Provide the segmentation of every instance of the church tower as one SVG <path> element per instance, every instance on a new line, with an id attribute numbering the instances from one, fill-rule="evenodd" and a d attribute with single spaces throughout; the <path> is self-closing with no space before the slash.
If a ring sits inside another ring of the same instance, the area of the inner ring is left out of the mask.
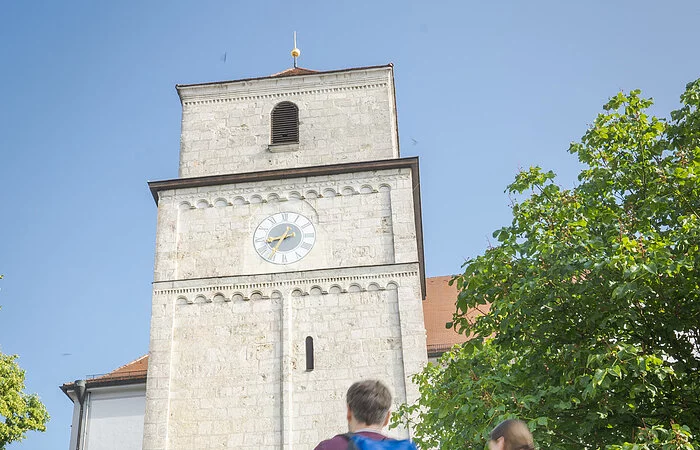
<path id="1" fill-rule="evenodd" d="M 418 394 L 410 379 L 427 361 L 422 302 L 425 291 L 418 158 L 400 158 L 392 65 L 319 72 L 300 68 L 296 67 L 268 77 L 176 86 L 183 108 L 179 178 L 148 183 L 158 207 L 158 215 L 143 450 L 244 449 L 311 449 L 321 440 L 347 430 L 344 393 L 353 381 L 370 378 L 383 379 L 392 389 L 396 404 L 415 400 Z M 408 430 L 393 430 L 394 436 L 408 436 Z"/>

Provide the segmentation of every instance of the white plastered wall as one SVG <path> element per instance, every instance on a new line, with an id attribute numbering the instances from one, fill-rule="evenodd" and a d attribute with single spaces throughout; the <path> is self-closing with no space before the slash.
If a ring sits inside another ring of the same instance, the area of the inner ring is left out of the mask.
<path id="1" fill-rule="evenodd" d="M 136 384 L 97 388 L 91 388 L 87 389 L 83 412 L 83 424 L 81 428 L 81 450 L 142 450 L 146 389 L 146 384 Z M 69 450 L 76 450 L 78 426 L 80 418 L 80 405 L 73 395 L 74 409 Z"/>

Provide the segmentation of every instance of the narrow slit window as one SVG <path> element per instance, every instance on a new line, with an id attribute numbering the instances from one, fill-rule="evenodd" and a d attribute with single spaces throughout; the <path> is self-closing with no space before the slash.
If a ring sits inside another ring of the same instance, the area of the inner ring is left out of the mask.
<path id="1" fill-rule="evenodd" d="M 310 336 L 306 336 L 306 371 L 310 371 L 314 370 L 314 353 L 313 338 Z"/>
<path id="2" fill-rule="evenodd" d="M 271 144 L 290 144 L 299 142 L 299 131 L 298 108 L 294 103 L 288 102 L 281 102 L 274 107 L 271 114 Z"/>

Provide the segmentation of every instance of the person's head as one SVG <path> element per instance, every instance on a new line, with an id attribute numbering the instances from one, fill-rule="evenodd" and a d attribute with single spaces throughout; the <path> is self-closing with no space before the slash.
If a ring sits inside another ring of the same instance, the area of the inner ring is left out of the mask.
<path id="1" fill-rule="evenodd" d="M 490 434 L 489 447 L 490 450 L 534 450 L 534 440 L 526 424 L 520 420 L 510 419 L 502 422 L 493 429 Z"/>
<path id="2" fill-rule="evenodd" d="M 351 385 L 347 392 L 346 400 L 348 408 L 347 417 L 349 425 L 351 431 L 365 427 L 382 428 L 388 423 L 390 415 L 390 410 L 392 398 L 389 389 L 381 382 L 377 380 L 364 380 Z"/>

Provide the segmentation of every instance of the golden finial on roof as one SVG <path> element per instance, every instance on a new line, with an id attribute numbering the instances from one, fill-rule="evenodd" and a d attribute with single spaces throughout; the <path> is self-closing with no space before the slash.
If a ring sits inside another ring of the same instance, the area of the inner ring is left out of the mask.
<path id="1" fill-rule="evenodd" d="M 294 57 L 293 67 L 297 69 L 297 59 L 300 55 L 300 51 L 297 47 L 296 38 L 296 31 L 294 31 L 294 47 L 290 54 Z"/>

